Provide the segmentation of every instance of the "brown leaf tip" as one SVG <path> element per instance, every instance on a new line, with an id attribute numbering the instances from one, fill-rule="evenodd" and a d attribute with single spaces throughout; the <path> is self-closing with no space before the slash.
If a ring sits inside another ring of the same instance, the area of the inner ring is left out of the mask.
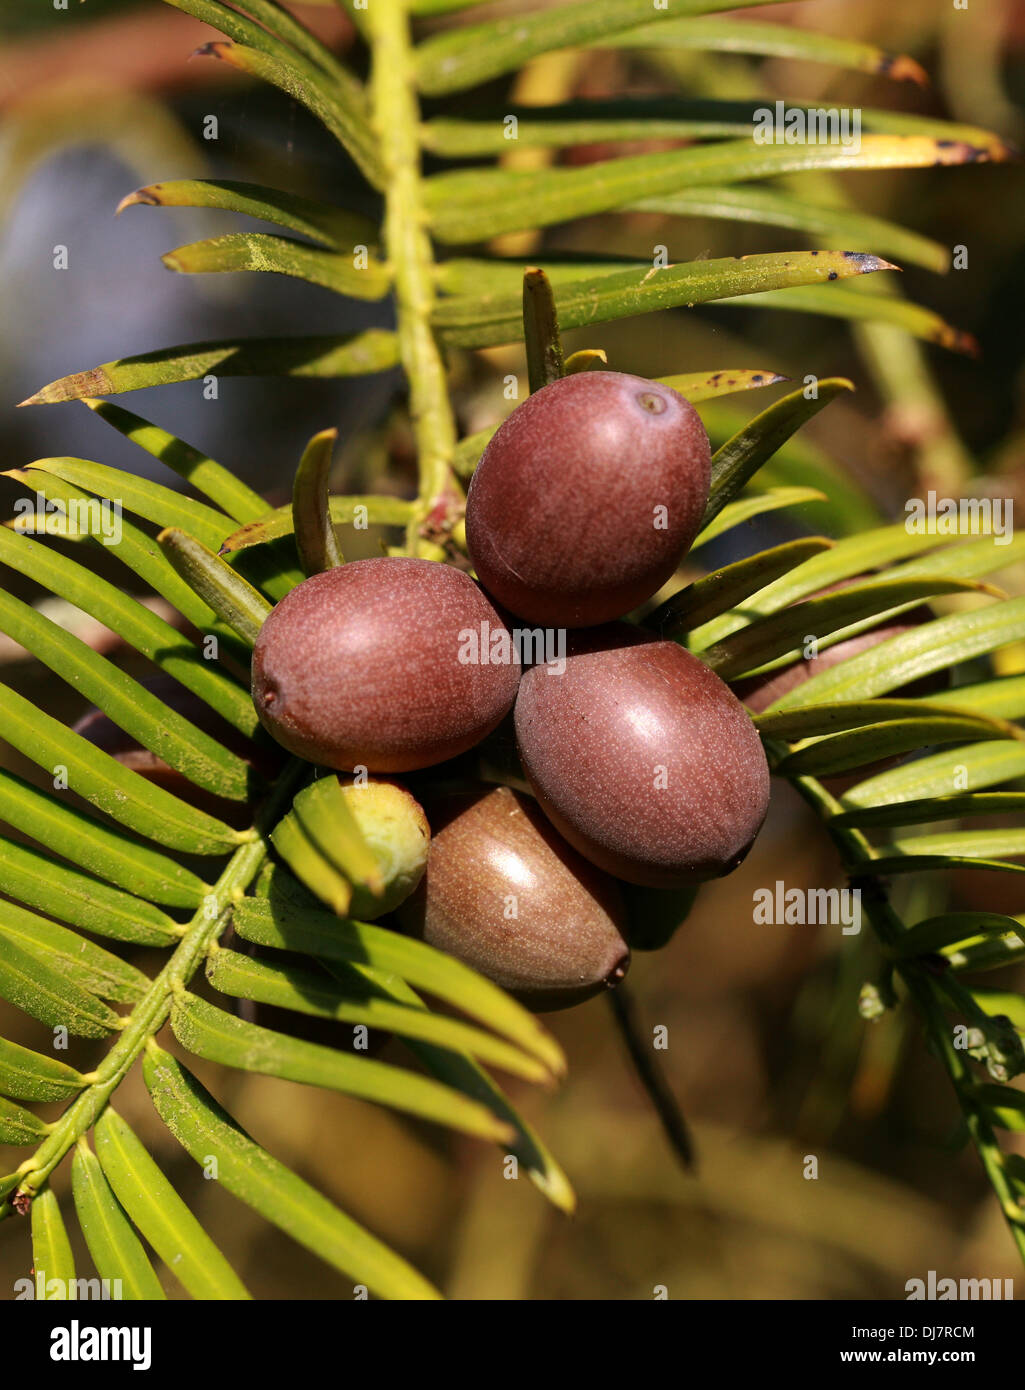
<path id="1" fill-rule="evenodd" d="M 970 333 L 945 324 L 935 335 L 935 341 L 941 345 L 953 351 L 975 358 L 981 357 L 981 349 L 978 340 Z"/>
<path id="2" fill-rule="evenodd" d="M 937 157 L 934 163 L 938 165 L 980 163 L 1006 159 L 1006 150 L 1001 141 L 994 141 L 993 146 L 977 145 L 964 140 L 942 139 L 936 141 Z"/>
<path id="3" fill-rule="evenodd" d="M 223 58 L 226 51 L 233 46 L 229 40 L 215 40 L 204 44 L 195 49 L 189 57 L 212 56 L 218 58 Z"/>
<path id="4" fill-rule="evenodd" d="M 160 206 L 159 200 L 155 195 L 155 190 L 158 185 L 146 188 L 141 188 L 125 196 L 120 202 L 115 210 L 115 217 L 120 216 L 123 211 L 130 206 L 137 205 Z"/>
<path id="5" fill-rule="evenodd" d="M 882 54 L 876 68 L 878 74 L 899 81 L 910 81 L 921 87 L 930 86 L 928 74 L 922 65 L 906 54 Z"/>
<path id="6" fill-rule="evenodd" d="M 111 392 L 111 383 L 104 368 L 95 368 L 86 372 L 59 379 L 46 385 L 33 395 L 19 403 L 19 407 L 41 404 L 54 404 L 76 399 L 86 396 L 101 396 Z"/>

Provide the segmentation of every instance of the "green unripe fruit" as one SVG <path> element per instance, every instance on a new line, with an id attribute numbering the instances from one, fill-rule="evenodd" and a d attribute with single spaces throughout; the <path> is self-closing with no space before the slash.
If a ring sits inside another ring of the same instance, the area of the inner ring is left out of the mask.
<path id="1" fill-rule="evenodd" d="M 367 844 L 377 858 L 381 872 L 382 892 L 379 897 L 360 885 L 355 885 L 348 915 L 358 920 L 372 921 L 396 909 L 416 888 L 426 870 L 430 841 L 430 827 L 422 807 L 406 789 L 395 781 L 370 779 L 364 783 L 342 784 L 343 795 Z"/>

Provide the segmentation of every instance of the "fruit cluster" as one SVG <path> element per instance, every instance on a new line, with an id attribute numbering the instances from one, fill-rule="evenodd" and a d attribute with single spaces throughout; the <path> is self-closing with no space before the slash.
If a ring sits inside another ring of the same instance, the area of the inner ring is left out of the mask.
<path id="1" fill-rule="evenodd" d="M 744 706 L 722 681 L 682 647 L 620 620 L 653 596 L 675 571 L 698 532 L 709 498 L 709 440 L 692 405 L 665 385 L 610 371 L 567 376 L 536 392 L 501 425 L 478 464 L 466 503 L 466 538 L 479 585 L 462 570 L 433 561 L 396 557 L 357 561 L 314 575 L 288 594 L 267 617 L 256 643 L 251 678 L 254 703 L 264 727 L 284 748 L 316 764 L 345 773 L 406 774 L 454 759 L 485 739 L 512 710 L 519 758 L 535 797 L 481 784 L 456 801 L 425 798 L 433 834 L 423 879 L 398 912 L 404 927 L 465 960 L 538 1008 L 562 1007 L 621 979 L 629 960 L 622 884 L 682 891 L 734 869 L 746 855 L 767 811 L 770 777 L 759 739 Z M 559 658 L 521 665 L 524 629 L 516 621 L 540 625 L 559 651 Z"/>

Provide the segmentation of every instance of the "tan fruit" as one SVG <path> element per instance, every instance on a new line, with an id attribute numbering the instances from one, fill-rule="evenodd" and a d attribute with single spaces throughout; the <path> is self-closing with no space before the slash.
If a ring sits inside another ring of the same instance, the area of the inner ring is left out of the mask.
<path id="1" fill-rule="evenodd" d="M 406 929 L 459 958 L 538 1010 L 567 1007 L 617 983 L 626 972 L 630 955 L 622 934 L 623 910 L 617 886 L 564 843 L 531 799 L 504 786 L 449 803 L 433 820 L 434 833 L 424 881 L 397 914 Z"/>

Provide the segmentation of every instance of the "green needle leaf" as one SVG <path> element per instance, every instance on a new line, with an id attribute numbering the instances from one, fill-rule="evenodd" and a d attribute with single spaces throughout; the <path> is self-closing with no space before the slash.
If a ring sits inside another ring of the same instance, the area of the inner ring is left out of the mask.
<path id="1" fill-rule="evenodd" d="M 552 287 L 544 271 L 536 267 L 528 267 L 523 274 L 522 299 L 523 328 L 528 370 L 529 391 L 533 393 L 561 378 L 566 370 L 559 329 L 558 317 Z"/>
<path id="2" fill-rule="evenodd" d="M 824 238 L 834 239 L 840 247 L 853 244 L 874 246 L 879 253 L 897 258 L 902 264 L 918 264 L 937 273 L 946 273 L 950 264 L 950 248 L 887 220 L 852 211 L 815 204 L 775 190 L 742 186 L 688 190 L 664 197 L 642 200 L 623 211 L 656 213 L 679 217 L 703 217 L 780 227 L 804 233 L 821 245 Z"/>
<path id="3" fill-rule="evenodd" d="M 961 708 L 1005 719 L 1020 719 L 1025 716 L 1025 675 L 1013 675 L 1004 677 L 996 677 L 985 683 L 961 686 L 949 693 L 949 699 L 939 694 L 923 697 L 926 703 L 955 703 Z"/>
<path id="4" fill-rule="evenodd" d="M 37 1145 L 45 1138 L 49 1131 L 49 1127 L 33 1113 L 0 1096 L 0 1144 L 15 1146 Z"/>
<path id="5" fill-rule="evenodd" d="M 909 532 L 904 523 L 872 530 L 840 540 L 830 553 L 813 557 L 744 602 L 742 610 L 714 620 L 693 637 L 698 650 L 739 629 L 756 616 L 776 612 L 813 593 L 872 570 L 883 569 L 916 554 L 925 557 L 912 560 L 890 570 L 889 579 L 900 580 L 932 574 L 948 578 L 979 577 L 1018 562 L 1025 550 L 1025 537 L 1017 537 L 1008 545 L 999 544 L 995 538 L 965 541 L 952 546 L 948 537 Z M 991 710 L 1013 718 L 1013 711 Z"/>
<path id="6" fill-rule="evenodd" d="M 85 396 L 83 403 L 96 415 L 161 462 L 202 493 L 234 520 L 243 522 L 255 519 L 265 513 L 266 505 L 261 497 L 227 469 L 192 446 L 139 416 L 113 403 Z"/>
<path id="7" fill-rule="evenodd" d="M 999 830 L 961 831 L 897 838 L 888 847 L 905 854 L 948 854 L 952 856 L 991 860 L 1025 855 L 1025 830 L 1012 828 Z"/>
<path id="8" fill-rule="evenodd" d="M 294 813 L 287 813 L 272 833 L 272 842 L 277 852 L 288 865 L 297 879 L 340 917 L 345 917 L 352 899 L 352 883 L 325 854 L 306 831 Z"/>
<path id="9" fill-rule="evenodd" d="M 343 563 L 330 513 L 329 484 L 333 447 L 337 439 L 337 429 L 328 429 L 315 434 L 306 447 L 297 469 L 293 490 L 292 521 L 301 560 L 306 576 L 326 571 Z"/>
<path id="10" fill-rule="evenodd" d="M 371 329 L 352 335 L 321 335 L 308 337 L 231 339 L 181 345 L 114 361 L 53 381 L 20 404 L 24 405 L 51 404 L 81 398 L 118 394 L 148 387 L 202 379 L 208 376 L 272 376 L 329 378 L 356 376 L 386 371 L 399 363 L 398 337 L 389 330 Z"/>
<path id="11" fill-rule="evenodd" d="M 311 247 L 302 242 L 263 233 L 231 233 L 181 247 L 164 255 L 161 262 L 170 270 L 186 274 L 255 271 L 283 274 L 321 286 L 343 296 L 370 301 L 382 299 L 390 289 L 390 276 L 382 265 L 361 252 L 359 256 Z"/>
<path id="12" fill-rule="evenodd" d="M 1025 941 L 1025 929 L 1015 918 L 997 913 L 973 911 L 942 914 L 920 921 L 897 938 L 892 953 L 901 959 L 932 953 L 979 936 L 996 936 L 1011 933 Z"/>
<path id="13" fill-rule="evenodd" d="M 121 1002 L 136 1003 L 144 997 L 152 983 L 149 977 L 132 965 L 75 932 L 8 902 L 0 902 L 0 938 L 6 944 L 12 942 L 25 952 L 36 957 L 50 969 L 98 997 Z"/>
<path id="14" fill-rule="evenodd" d="M 34 1197 L 30 1208 L 33 1260 L 33 1268 L 37 1284 L 41 1282 L 46 1300 L 63 1301 L 77 1294 L 73 1256 L 56 1195 L 45 1185 Z"/>
<path id="15" fill-rule="evenodd" d="M 249 692 L 211 662 L 204 659 L 199 649 L 173 626 L 93 572 L 45 545 L 0 527 L 0 562 L 18 571 L 97 619 L 180 683 L 200 697 L 237 730 L 251 737 L 260 726 Z"/>
<path id="16" fill-rule="evenodd" d="M 694 305 L 748 294 L 866 274 L 896 268 L 872 254 L 823 250 L 803 252 L 797 251 L 681 263 L 660 268 L 634 268 L 604 276 L 557 283 L 555 293 L 558 320 L 563 331 L 673 307 Z M 519 296 L 494 295 L 482 301 L 478 296 L 445 297 L 437 302 L 431 319 L 445 343 L 453 346 L 484 347 L 519 341 L 522 334 L 522 304 Z"/>
<path id="17" fill-rule="evenodd" d="M 913 607 L 921 600 L 940 595 L 978 591 L 982 586 L 974 580 L 931 578 L 888 578 L 853 585 L 839 592 L 806 600 L 783 611 L 758 619 L 701 652 L 702 660 L 724 680 L 728 681 L 778 659 L 801 659 L 804 644 L 812 634 L 818 639 L 820 649 L 826 649 L 847 636 L 849 627 L 863 619 L 882 621 Z"/>
<path id="18" fill-rule="evenodd" d="M 0 686 L 5 708 L 4 738 L 53 777 L 60 768 L 66 769 L 66 785 L 120 823 L 142 835 L 168 847 L 193 854 L 222 854 L 236 847 L 246 836 L 157 786 L 97 748 L 8 687 Z"/>
<path id="19" fill-rule="evenodd" d="M 874 699 L 805 706 L 791 711 L 755 715 L 752 720 L 762 734 L 775 738 L 797 739 L 838 732 L 842 730 L 909 719 L 924 721 L 933 716 L 951 716 L 972 721 L 981 719 L 977 727 L 987 729 L 1001 737 L 1015 736 L 1015 727 L 1007 723 L 978 716 L 959 706 L 955 692 L 951 692 L 945 705 L 932 711 L 925 708 L 925 702 L 920 699 Z"/>
<path id="20" fill-rule="evenodd" d="M 509 1038 L 530 1053 L 540 1058 L 557 1077 L 565 1073 L 565 1061 L 560 1047 L 535 1017 L 491 982 L 445 953 L 381 927 L 336 918 L 328 913 L 249 898 L 237 904 L 233 916 L 235 929 L 242 938 L 264 945 L 350 963 L 364 964 L 405 979 L 413 986 L 441 998 Z"/>
<path id="21" fill-rule="evenodd" d="M 352 883 L 376 895 L 383 891 L 382 868 L 374 851 L 368 843 L 337 776 L 329 775 L 319 778 L 296 795 L 293 804 L 293 813 L 300 827 L 321 854 Z"/>
<path id="22" fill-rule="evenodd" d="M 222 559 L 193 536 L 174 527 L 160 532 L 157 539 L 168 559 L 182 577 L 217 615 L 247 642 L 254 643 L 271 606 L 264 597 Z"/>
<path id="23" fill-rule="evenodd" d="M 512 1137 L 508 1127 L 487 1108 L 432 1080 L 377 1060 L 340 1053 L 335 1049 L 303 1041 L 240 1019 L 190 994 L 183 994 L 172 1005 L 171 1022 L 177 1040 L 193 1054 L 224 1065 L 338 1091 L 382 1105 L 389 1106 L 473 1136 L 503 1142 Z"/>
<path id="24" fill-rule="evenodd" d="M 915 874 L 923 872 L 947 872 L 960 869 L 989 872 L 998 871 L 1018 875 L 1025 874 L 1025 866 L 1003 861 L 990 860 L 952 854 L 919 854 L 908 851 L 889 855 L 882 854 L 867 861 L 859 861 L 857 865 L 848 865 L 848 872 L 852 875 L 867 875 L 885 877 L 897 874 Z"/>
<path id="25" fill-rule="evenodd" d="M 788 572 L 804 560 L 831 548 L 833 542 L 823 537 L 811 537 L 785 543 L 720 569 L 687 586 L 671 597 L 645 617 L 643 626 L 663 637 L 675 638 L 729 609 L 780 575 Z"/>
<path id="26" fill-rule="evenodd" d="M 812 557 L 747 599 L 739 612 L 725 614 L 695 632 L 693 641 L 702 649 L 743 626 L 754 617 L 778 611 L 817 591 L 872 570 L 885 568 L 909 555 L 935 550 L 944 545 L 944 538 L 909 533 L 903 523 L 879 528 L 841 539 L 826 553 Z M 943 553 L 949 556 L 956 554 L 948 548 Z"/>
<path id="27" fill-rule="evenodd" d="M 891 805 L 847 809 L 831 818 L 831 823 L 839 827 L 904 825 L 973 816 L 1025 811 L 1025 793 L 1017 792 L 997 793 L 971 793 L 925 798 L 915 801 L 901 801 Z"/>
<path id="28" fill-rule="evenodd" d="M 682 15 L 697 15 L 763 3 L 767 0 L 674 0 L 671 10 L 656 11 L 650 0 L 602 0 L 601 4 L 561 4 L 536 12 L 453 29 L 421 42 L 417 50 L 416 75 L 420 91 L 434 96 L 458 91 L 518 69 L 538 54 L 589 43 L 643 24 Z M 432 2 L 426 13 L 444 12 L 455 6 L 444 0 L 438 10 Z"/>
<path id="29" fill-rule="evenodd" d="M 152 184 L 137 190 L 123 199 L 117 210 L 118 215 L 129 206 L 188 207 L 216 208 L 243 214 L 282 226 L 335 251 L 351 251 L 357 244 L 373 247 L 379 234 L 377 226 L 371 219 L 324 202 L 310 199 L 285 191 L 237 181 L 179 180 Z"/>
<path id="30" fill-rule="evenodd" d="M 692 554 L 712 540 L 766 512 L 796 506 L 827 501 L 827 495 L 815 488 L 799 487 L 775 487 L 762 492 L 751 492 L 724 507 L 712 521 L 701 531 L 691 547 Z"/>
<path id="31" fill-rule="evenodd" d="M 370 525 L 405 526 L 415 514 L 415 503 L 382 494 L 350 497 L 332 496 L 329 501 L 331 519 L 335 527 L 343 525 L 358 525 L 362 528 Z M 261 545 L 292 533 L 294 524 L 291 506 L 284 506 L 247 525 L 232 533 L 224 542 L 224 550 L 236 552 L 257 545 Z"/>
<path id="32" fill-rule="evenodd" d="M 397 1299 L 435 1299 L 441 1295 L 404 1261 L 259 1147 L 224 1111 L 194 1077 L 171 1056 L 152 1044 L 144 1059 L 144 1076 L 156 1109 L 179 1143 L 204 1167 L 215 1159 L 218 1179 L 225 1188 L 322 1259 L 382 1297 Z"/>
<path id="33" fill-rule="evenodd" d="M 75 1036 L 101 1038 L 121 1027 L 119 1016 L 94 996 L 47 964 L 40 958 L 23 950 L 10 939 L 5 939 L 3 951 L 0 955 L 0 996 L 38 1020 L 55 1027 L 64 1026 Z"/>
<path id="34" fill-rule="evenodd" d="M 81 1074 L 67 1064 L 0 1038 L 0 1093 L 20 1099 L 41 1102 L 65 1100 L 76 1094 L 87 1084 Z"/>
<path id="35" fill-rule="evenodd" d="M 966 355 L 978 355 L 978 345 L 972 335 L 950 324 L 934 311 L 896 296 L 852 290 L 844 286 L 827 287 L 806 285 L 785 287 L 771 295 L 738 295 L 729 297 L 728 306 L 806 312 L 841 318 L 849 321 L 890 324 L 920 339 Z"/>
<path id="36" fill-rule="evenodd" d="M 212 1300 L 243 1300 L 251 1297 L 216 1245 L 211 1240 L 128 1124 L 109 1105 L 96 1123 L 94 1135 L 98 1160 L 117 1200 L 173 1274 L 194 1298 Z"/>
<path id="37" fill-rule="evenodd" d="M 384 180 L 374 139 L 363 109 L 361 89 L 338 80 L 337 72 L 328 77 L 318 73 L 311 66 L 297 62 L 292 54 L 283 58 L 244 44 L 216 41 L 205 45 L 201 52 L 279 88 L 313 114 L 350 154 L 370 184 L 379 189 L 383 187 Z M 182 3 L 182 0 L 168 0 L 168 3 Z"/>
<path id="38" fill-rule="evenodd" d="M 41 790 L 0 768 L 0 815 L 8 824 L 44 845 L 59 846 L 62 854 L 74 864 L 153 903 L 192 910 L 200 906 L 208 888 L 193 872 L 153 848 L 136 842 L 75 807 L 58 800 L 55 795 Z M 151 945 L 167 944 L 166 932 L 150 932 L 140 919 L 134 940 Z"/>
<path id="39" fill-rule="evenodd" d="M 219 623 L 215 615 L 180 578 L 154 543 L 152 537 L 122 514 L 120 518 L 120 537 L 116 546 L 105 545 L 102 537 L 96 535 L 90 519 L 89 546 L 102 547 L 104 554 L 111 554 L 157 594 L 164 598 L 201 633 L 217 635 L 219 652 L 232 659 L 237 668 L 248 669 L 250 651 L 236 634 Z M 11 470 L 7 475 L 76 518 L 88 517 L 99 506 L 99 499 L 50 474 L 35 470 Z M 52 518 L 59 513 L 47 510 L 44 532 L 48 531 Z M 14 530 L 21 531 L 22 527 L 16 519 Z"/>
<path id="40" fill-rule="evenodd" d="M 372 184 L 381 187 L 375 143 L 367 118 L 365 93 L 358 82 L 320 41 L 295 20 L 284 7 L 261 0 L 248 0 L 237 7 L 261 20 L 257 24 L 218 0 L 165 0 L 169 4 L 213 26 L 235 42 L 206 44 L 202 52 L 219 58 L 286 91 L 319 118 L 346 149 Z"/>
<path id="41" fill-rule="evenodd" d="M 548 1149 L 474 1057 L 414 1038 L 407 1034 L 403 1039 L 408 1048 L 434 1076 L 446 1084 L 483 1103 L 517 1130 L 515 1138 L 508 1143 L 508 1151 L 516 1156 L 539 1191 L 559 1210 L 572 1214 L 576 1205 L 575 1193 L 565 1173 Z M 361 966 L 327 965 L 337 979 L 348 969 L 350 975 L 356 972 L 377 995 L 423 1011 L 427 1007 L 405 981 Z"/>
<path id="42" fill-rule="evenodd" d="M 379 997 L 361 970 L 339 965 L 333 972 L 341 987 L 313 972 L 294 966 L 276 967 L 223 947 L 212 955 L 207 965 L 207 977 L 212 986 L 225 994 L 346 1023 L 361 1024 L 464 1053 L 528 1081 L 545 1084 L 551 1073 L 539 1060 L 486 1031 L 465 1022 Z"/>
<path id="43" fill-rule="evenodd" d="M 79 1140 L 72 1163 L 72 1188 L 76 1210 L 89 1251 L 101 1279 L 108 1281 L 114 1296 L 120 1284 L 120 1297 L 130 1301 L 162 1300 L 166 1297 L 140 1241 L 110 1189 L 99 1162 L 84 1139 Z"/>
<path id="44" fill-rule="evenodd" d="M 217 547 L 231 528 L 231 520 L 222 513 L 160 484 L 127 472 L 88 460 L 68 457 L 36 459 L 29 468 L 52 474 L 104 498 L 116 499 L 122 507 L 162 526 L 177 526 L 190 531 L 203 539 L 206 544 Z"/>
<path id="45" fill-rule="evenodd" d="M 306 59 L 344 84 L 354 103 L 360 107 L 366 100 L 357 81 L 326 44 L 307 28 L 287 9 L 276 0 L 236 0 L 235 8 L 251 16 L 272 35 L 294 49 Z M 259 35 L 260 45 L 273 54 L 281 47 L 267 41 L 261 30 L 254 34 L 252 28 L 246 28 L 251 40 Z M 190 7 L 190 12 L 195 13 L 194 5 L 202 5 L 206 13 L 210 13 L 211 5 L 210 0 L 182 0 L 182 8 Z M 232 26 L 239 23 L 234 11 L 228 11 L 227 17 Z M 222 30 L 234 36 L 229 28 Z M 218 4 L 219 9 L 224 9 L 223 4 Z"/>
<path id="46" fill-rule="evenodd" d="M 829 378 L 819 381 L 815 398 L 808 399 L 802 389 L 789 393 L 753 419 L 713 454 L 710 495 L 702 523 L 702 531 L 710 525 L 727 504 L 733 501 L 754 475 L 792 435 L 834 399 L 855 387 L 845 378 Z"/>
<path id="47" fill-rule="evenodd" d="M 196 726 L 81 640 L 12 595 L 0 591 L 0 629 L 44 664 L 140 744 L 177 770 L 195 785 L 218 796 L 241 801 L 252 795 L 251 771 L 246 762 Z"/>
<path id="48" fill-rule="evenodd" d="M 815 32 L 782 23 L 761 23 L 729 18 L 698 17 L 682 20 L 675 19 L 659 25 L 646 24 L 636 29 L 597 41 L 597 47 L 678 49 L 759 55 L 815 62 L 914 83 L 921 86 L 927 85 L 927 74 L 914 59 L 904 54 L 894 55 L 868 43 L 840 36 Z"/>
<path id="49" fill-rule="evenodd" d="M 954 743 L 962 744 L 970 740 L 1006 739 L 1006 729 L 973 716 L 937 715 L 927 717 L 895 720 L 824 738 L 782 759 L 774 770 L 782 776 L 833 774 L 927 746 Z"/>
<path id="50" fill-rule="evenodd" d="M 922 625 L 911 632 L 903 633 L 810 678 L 799 689 L 789 692 L 774 703 L 772 710 L 790 709 L 800 705 L 874 696 L 898 688 L 930 673 L 996 650 L 1005 645 L 1025 638 L 1025 598 L 1015 598 L 979 609 L 959 613 Z"/>
<path id="51" fill-rule="evenodd" d="M 841 800 L 845 810 L 888 803 L 913 802 L 949 794 L 955 786 L 966 791 L 997 784 L 1025 776 L 1025 749 L 1020 742 L 1005 741 L 956 748 L 918 759 L 913 762 L 867 779 L 845 792 Z"/>
<path id="52" fill-rule="evenodd" d="M 512 148 L 556 148 L 575 145 L 658 140 L 686 140 L 742 137 L 756 144 L 755 135 L 761 132 L 766 108 L 774 115 L 774 103 L 766 100 L 724 100 L 629 96 L 617 98 L 579 98 L 555 105 L 510 103 L 480 111 L 473 120 L 439 115 L 420 125 L 421 145 L 433 153 L 458 159 L 505 154 Z M 1013 151 L 996 134 L 976 127 L 908 113 L 859 106 L 863 131 L 883 136 L 912 135 L 943 140 L 945 149 L 954 151 L 954 161 L 971 162 L 977 154 L 1000 161 L 1013 157 Z M 821 109 L 802 102 L 786 102 L 784 111 L 808 114 Z M 772 25 L 778 34 L 801 35 L 804 31 Z M 735 27 L 734 32 L 756 28 L 745 21 Z M 707 157 L 718 161 L 717 152 L 706 148 Z M 509 117 L 516 118 L 515 132 L 510 128 Z M 739 146 L 733 149 L 743 159 Z"/>
<path id="53" fill-rule="evenodd" d="M 425 180 L 426 203 L 436 237 L 447 244 L 481 241 L 506 232 L 529 230 L 627 207 L 646 199 L 666 197 L 690 188 L 728 186 L 745 181 L 818 170 L 845 171 L 927 167 L 1008 158 L 1010 152 L 1001 143 L 984 148 L 949 139 L 915 134 L 863 134 L 857 149 L 826 141 L 787 145 L 760 143 L 749 135 L 744 139 L 709 143 L 658 153 L 619 157 L 582 166 L 533 169 L 490 168 L 438 173 Z"/>
<path id="54" fill-rule="evenodd" d="M 704 372 L 674 375 L 657 379 L 688 399 L 692 404 L 752 389 L 757 389 L 778 384 L 789 378 L 771 371 L 751 369 L 721 369 L 711 373 Z"/>

